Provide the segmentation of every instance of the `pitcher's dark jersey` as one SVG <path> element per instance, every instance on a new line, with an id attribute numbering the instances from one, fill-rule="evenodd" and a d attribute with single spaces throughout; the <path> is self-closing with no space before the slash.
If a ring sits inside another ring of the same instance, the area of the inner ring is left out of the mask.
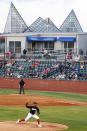
<path id="1" fill-rule="evenodd" d="M 38 114 L 40 114 L 40 111 L 38 107 L 36 106 L 28 106 L 28 104 L 26 104 L 26 107 L 30 109 L 30 113 L 34 115 L 37 111 Z"/>

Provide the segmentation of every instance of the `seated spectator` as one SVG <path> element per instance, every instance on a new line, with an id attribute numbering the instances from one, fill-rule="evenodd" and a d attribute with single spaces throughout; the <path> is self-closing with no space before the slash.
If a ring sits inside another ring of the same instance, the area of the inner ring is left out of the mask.
<path id="1" fill-rule="evenodd" d="M 6 65 L 7 67 L 11 67 L 12 65 L 9 61 Z"/>
<path id="2" fill-rule="evenodd" d="M 74 79 L 75 79 L 75 72 L 72 72 L 70 76 L 69 75 L 69 80 Z"/>
<path id="3" fill-rule="evenodd" d="M 66 56 L 66 59 L 72 59 L 72 53 L 68 53 Z"/>
<path id="4" fill-rule="evenodd" d="M 13 63 L 11 64 L 15 63 L 15 59 L 10 59 L 10 63 Z"/>
<path id="5" fill-rule="evenodd" d="M 47 69 L 47 74 L 50 70 L 50 67 L 47 67 L 46 71 Z"/>
<path id="6" fill-rule="evenodd" d="M 82 78 L 84 77 L 82 73 L 78 73 L 78 80 L 84 79 Z M 86 78 L 86 77 L 85 76 L 85 78 Z"/>
<path id="7" fill-rule="evenodd" d="M 59 74 L 58 77 L 59 80 L 63 79 L 62 78 L 62 74 Z"/>
<path id="8" fill-rule="evenodd" d="M 43 56 L 46 57 L 46 56 L 48 53 L 48 52 L 45 48 Z"/>
<path id="9" fill-rule="evenodd" d="M 55 68 L 59 67 L 59 63 L 57 61 L 53 63 L 52 67 Z"/>
<path id="10" fill-rule="evenodd" d="M 13 72 L 9 72 L 9 76 L 12 77 L 14 76 L 14 73 Z"/>
<path id="11" fill-rule="evenodd" d="M 61 74 L 64 70 L 64 66 L 61 64 L 59 64 L 59 70 Z"/>
<path id="12" fill-rule="evenodd" d="M 22 65 L 17 68 L 20 70 L 24 70 L 24 66 Z"/>
<path id="13" fill-rule="evenodd" d="M 16 54 L 12 52 L 11 51 L 11 55 L 10 58 L 13 59 L 15 58 Z"/>
<path id="14" fill-rule="evenodd" d="M 81 64 L 80 66 L 80 70 L 81 68 L 83 71 L 84 67 L 84 64 Z"/>
<path id="15" fill-rule="evenodd" d="M 12 68 L 8 67 L 7 70 L 7 72 L 10 72 L 10 69 Z"/>
<path id="16" fill-rule="evenodd" d="M 65 80 L 66 76 L 66 74 L 64 72 L 62 75 L 62 80 Z"/>
<path id="17" fill-rule="evenodd" d="M 44 50 L 44 52 L 43 57 L 44 57 L 48 59 L 51 57 L 51 53 L 46 50 Z"/>
<path id="18" fill-rule="evenodd" d="M 31 57 L 28 57 L 27 59 L 26 57 L 26 61 L 30 63 L 32 62 L 32 61 Z"/>
<path id="19" fill-rule="evenodd" d="M 79 62 L 81 62 L 81 64 L 85 64 L 85 61 L 83 59 Z"/>
<path id="20" fill-rule="evenodd" d="M 83 75 L 83 73 L 81 77 L 85 78 L 86 81 L 87 79 L 87 73 L 84 77 Z"/>
<path id="21" fill-rule="evenodd" d="M 47 72 L 46 67 L 42 72 L 42 74 L 47 74 Z"/>
<path id="22" fill-rule="evenodd" d="M 78 76 L 75 72 L 74 79 L 75 80 L 79 79 L 78 78 Z"/>
<path id="23" fill-rule="evenodd" d="M 10 58 L 11 54 L 11 52 L 6 52 L 6 57 L 9 58 Z"/>
<path id="24" fill-rule="evenodd" d="M 80 58 L 79 54 L 78 56 L 77 54 L 74 59 L 75 62 L 79 62 Z"/>
<path id="25" fill-rule="evenodd" d="M 40 63 L 38 62 L 40 61 L 35 61 L 33 65 L 31 66 L 38 67 Z"/>
<path id="26" fill-rule="evenodd" d="M 39 77 L 38 72 L 35 71 L 33 77 L 38 78 Z"/>
<path id="27" fill-rule="evenodd" d="M 15 60 L 14 66 L 16 67 L 20 67 L 19 62 L 18 64 Z"/>
<path id="28" fill-rule="evenodd" d="M 50 58 L 51 57 L 51 53 L 49 52 L 48 51 L 46 58 Z"/>

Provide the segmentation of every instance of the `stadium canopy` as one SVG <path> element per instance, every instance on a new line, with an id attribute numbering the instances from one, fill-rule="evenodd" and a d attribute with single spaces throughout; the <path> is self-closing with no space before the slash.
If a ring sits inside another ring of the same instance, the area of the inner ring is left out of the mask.
<path id="1" fill-rule="evenodd" d="M 57 38 L 55 37 L 34 37 L 28 36 L 25 38 L 29 41 L 57 41 Z"/>
<path id="2" fill-rule="evenodd" d="M 59 41 L 68 41 L 75 42 L 76 40 L 76 38 L 74 37 L 60 37 L 56 40 Z"/>

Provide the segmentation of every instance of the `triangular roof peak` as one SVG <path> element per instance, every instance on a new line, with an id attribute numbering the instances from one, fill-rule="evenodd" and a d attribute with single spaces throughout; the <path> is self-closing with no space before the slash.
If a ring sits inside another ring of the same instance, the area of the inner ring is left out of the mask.
<path id="1" fill-rule="evenodd" d="M 63 23 L 60 27 L 60 30 L 63 32 L 72 32 L 70 33 L 75 32 L 79 32 L 77 33 L 83 32 L 82 28 L 79 22 L 73 9 L 72 9 L 68 16 L 66 18 Z"/>
<path id="2" fill-rule="evenodd" d="M 48 23 L 49 24 L 55 25 L 49 17 L 45 19 Z"/>
<path id="3" fill-rule="evenodd" d="M 12 1 L 11 0 L 11 5 L 14 5 Z"/>
<path id="4" fill-rule="evenodd" d="M 74 9 L 73 8 L 69 14 L 74 14 L 76 16 Z"/>
<path id="5" fill-rule="evenodd" d="M 49 24 L 50 19 L 49 17 L 45 19 Z"/>
<path id="6" fill-rule="evenodd" d="M 74 12 L 74 9 L 72 9 L 71 12 Z"/>
<path id="7" fill-rule="evenodd" d="M 51 33 L 56 33 L 61 31 L 55 26 L 51 20 L 47 18 L 46 20 L 42 19 L 44 18 L 38 17 L 29 27 L 25 32 L 25 33 L 28 32 L 37 32 L 46 33 L 50 32 Z"/>
<path id="8" fill-rule="evenodd" d="M 4 30 L 4 33 L 20 33 L 24 32 L 27 27 L 26 23 L 25 22 L 21 16 L 18 11 L 15 7 L 13 3 L 11 1 L 11 3 L 8 15 L 6 23 Z"/>

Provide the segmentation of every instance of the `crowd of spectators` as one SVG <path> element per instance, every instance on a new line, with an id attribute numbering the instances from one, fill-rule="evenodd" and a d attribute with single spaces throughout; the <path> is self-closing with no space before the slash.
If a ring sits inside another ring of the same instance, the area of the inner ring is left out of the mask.
<path id="1" fill-rule="evenodd" d="M 54 61 L 42 59 L 37 60 L 32 57 L 28 57 L 23 59 L 17 59 L 13 58 L 9 59 L 5 62 L 2 61 L 0 64 L 0 77 L 4 76 L 2 74 L 3 72 L 5 77 L 20 78 L 31 78 L 48 79 L 65 80 L 87 80 L 87 62 L 82 56 L 82 58 L 78 55 L 75 56 L 73 61 L 73 57 L 71 53 L 69 54 L 67 54 L 65 59 L 64 61 L 54 60 Z M 47 57 L 51 55 L 50 52 L 44 51 L 44 57 Z M 26 55 L 27 50 L 24 50 L 24 54 Z M 44 64 L 41 63 L 43 62 Z M 3 71 L 4 68 L 4 73 Z M 45 62 L 46 60 L 46 64 Z"/>

